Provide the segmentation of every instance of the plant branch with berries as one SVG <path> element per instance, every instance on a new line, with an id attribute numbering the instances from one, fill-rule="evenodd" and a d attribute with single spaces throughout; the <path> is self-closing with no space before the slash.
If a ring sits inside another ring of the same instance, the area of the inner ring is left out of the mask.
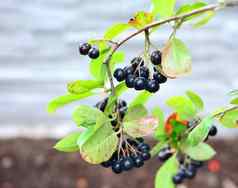
<path id="1" fill-rule="evenodd" d="M 102 39 L 91 39 L 79 46 L 79 54 L 90 57 L 89 69 L 92 79 L 88 80 L 77 80 L 69 83 L 67 87 L 67 93 L 52 100 L 48 106 L 48 111 L 51 113 L 68 104 L 93 96 L 107 95 L 93 107 L 86 105 L 80 105 L 73 111 L 73 120 L 81 131 L 72 133 L 61 140 L 55 145 L 55 149 L 64 152 L 79 152 L 84 160 L 91 164 L 99 164 L 106 168 L 111 168 L 114 173 L 119 174 L 137 168 L 141 168 L 152 157 L 157 156 L 164 163 L 156 175 L 155 182 L 155 188 L 172 188 L 188 179 L 192 179 L 205 162 L 214 157 L 216 152 L 210 145 L 206 143 L 208 139 L 216 135 L 218 130 L 213 122 L 217 121 L 226 128 L 238 128 L 238 90 L 230 92 L 231 100 L 229 105 L 218 109 L 206 116 L 201 115 L 204 109 L 204 103 L 201 97 L 193 91 L 188 90 L 184 96 L 173 96 L 166 101 L 167 106 L 171 108 L 171 114 L 167 118 L 160 106 L 156 106 L 149 112 L 145 105 L 152 95 L 159 91 L 162 85 L 168 81 L 191 73 L 192 59 L 189 51 L 184 42 L 175 35 L 186 22 L 196 28 L 202 27 L 214 17 L 217 10 L 238 5 L 238 1 L 220 1 L 219 3 L 210 5 L 202 1 L 189 4 L 184 4 L 175 10 L 176 0 L 150 0 L 153 8 L 151 12 L 139 11 L 126 23 L 115 24 L 106 31 Z M 144 34 L 144 46 L 143 51 L 139 53 L 123 68 L 118 67 L 120 63 L 124 63 L 125 53 L 119 50 L 121 46 L 140 34 Z M 166 43 L 161 48 L 151 40 L 150 36 L 159 32 L 160 28 L 167 23 L 171 26 L 171 32 Z M 129 89 L 133 89 L 139 92 L 132 101 L 125 101 L 121 95 Z M 158 143 L 152 147 L 147 144 L 144 137 L 152 135 Z M 115 40 L 124 34 L 123 40 Z M 127 35 L 124 31 L 135 30 Z"/>

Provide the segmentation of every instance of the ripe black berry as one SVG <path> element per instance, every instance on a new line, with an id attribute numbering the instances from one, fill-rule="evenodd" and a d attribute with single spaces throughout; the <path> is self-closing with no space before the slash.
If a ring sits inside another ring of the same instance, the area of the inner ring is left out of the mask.
<path id="1" fill-rule="evenodd" d="M 125 77 L 129 76 L 130 75 L 134 74 L 134 68 L 131 66 L 126 67 L 124 69 Z"/>
<path id="2" fill-rule="evenodd" d="M 116 79 L 119 83 L 120 82 L 124 80 L 125 78 L 125 74 L 123 69 L 117 68 L 119 69 L 116 69 L 113 75 Z"/>
<path id="3" fill-rule="evenodd" d="M 134 85 L 135 83 L 134 88 L 137 90 L 141 90 L 145 89 L 146 85 L 146 79 L 142 77 L 137 77 L 135 80 L 135 81 Z"/>
<path id="4" fill-rule="evenodd" d="M 173 179 L 173 183 L 177 185 L 177 184 L 181 184 L 182 183 L 184 178 L 180 175 L 178 175 L 178 174 L 174 176 Z"/>
<path id="5" fill-rule="evenodd" d="M 149 152 L 142 152 L 142 154 L 141 155 L 144 161 L 148 160 L 152 157 L 151 156 Z"/>
<path id="6" fill-rule="evenodd" d="M 149 69 L 146 67 L 141 67 L 139 71 L 137 71 L 137 76 L 146 78 L 147 80 L 149 76 Z"/>
<path id="7" fill-rule="evenodd" d="M 122 169 L 126 171 L 127 171 L 131 170 L 134 166 L 134 162 L 132 158 L 130 157 L 126 157 L 122 162 Z"/>
<path id="8" fill-rule="evenodd" d="M 159 152 L 158 157 L 162 162 L 163 162 L 169 159 L 172 155 L 171 151 L 167 148 L 163 149 Z"/>
<path id="9" fill-rule="evenodd" d="M 191 165 L 190 164 L 186 170 L 185 169 L 186 177 L 186 178 L 191 179 L 195 177 L 197 172 L 196 168 L 195 168 Z"/>
<path id="10" fill-rule="evenodd" d="M 91 49 L 91 45 L 88 43 L 83 43 L 85 44 L 81 44 L 79 47 L 79 51 L 81 55 L 88 55 L 89 50 Z"/>
<path id="11" fill-rule="evenodd" d="M 138 146 L 137 146 L 139 151 L 144 152 L 149 152 L 150 148 L 151 147 L 147 144 L 142 142 L 143 143 L 139 143 Z"/>
<path id="12" fill-rule="evenodd" d="M 135 57 L 131 62 L 132 65 L 135 70 L 138 66 L 138 65 L 143 66 L 144 62 L 142 58 L 140 57 Z"/>
<path id="13" fill-rule="evenodd" d="M 192 160 L 191 163 L 192 166 L 196 168 L 201 168 L 202 167 L 204 163 L 202 161 L 198 161 Z"/>
<path id="14" fill-rule="evenodd" d="M 119 100 L 118 106 L 119 110 L 121 108 L 123 108 L 127 106 L 127 102 L 123 100 Z"/>
<path id="15" fill-rule="evenodd" d="M 146 90 L 152 93 L 153 93 L 157 92 L 160 88 L 160 87 L 159 83 L 155 80 L 150 80 L 147 82 L 146 89 Z"/>
<path id="16" fill-rule="evenodd" d="M 144 161 L 142 156 L 140 155 L 138 155 L 133 158 L 134 162 L 134 166 L 137 168 L 139 168 L 143 166 L 144 165 Z"/>
<path id="17" fill-rule="evenodd" d="M 108 168 L 112 166 L 113 162 L 110 160 L 107 161 L 100 164 L 102 165 L 102 166 L 106 168 Z"/>
<path id="18" fill-rule="evenodd" d="M 112 171 L 117 174 L 121 173 L 122 172 L 122 168 L 121 161 L 116 161 L 112 166 Z"/>
<path id="19" fill-rule="evenodd" d="M 161 52 L 157 50 L 157 51 L 152 52 L 151 56 L 151 60 L 152 64 L 157 65 L 161 64 L 162 56 Z"/>
<path id="20" fill-rule="evenodd" d="M 88 53 L 88 56 L 92 59 L 97 59 L 98 58 L 100 54 L 98 49 L 94 47 L 95 48 L 91 48 Z"/>
<path id="21" fill-rule="evenodd" d="M 108 98 L 106 98 L 102 101 L 97 103 L 96 106 L 100 111 L 104 112 L 105 109 L 108 101 Z"/>
<path id="22" fill-rule="evenodd" d="M 127 75 L 125 82 L 127 87 L 129 88 L 133 88 L 135 84 L 135 76 L 133 75 L 129 75 L 128 77 Z"/>
<path id="23" fill-rule="evenodd" d="M 210 128 L 209 135 L 212 136 L 216 136 L 216 135 L 218 131 L 216 127 L 217 126 L 213 126 Z"/>
<path id="24" fill-rule="evenodd" d="M 158 81 L 160 84 L 164 83 L 168 80 L 167 79 L 165 76 L 158 72 L 155 72 L 153 76 L 154 80 Z"/>

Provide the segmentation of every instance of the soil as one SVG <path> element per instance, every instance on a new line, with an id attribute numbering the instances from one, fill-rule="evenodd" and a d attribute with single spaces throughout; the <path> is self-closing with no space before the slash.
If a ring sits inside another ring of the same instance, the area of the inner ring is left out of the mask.
<path id="1" fill-rule="evenodd" d="M 154 177 L 161 164 L 156 158 L 149 161 L 143 168 L 135 170 L 119 175 L 113 174 L 110 169 L 104 169 L 98 165 L 94 166 L 82 161 L 79 154 L 66 154 L 55 151 L 52 147 L 56 141 L 48 139 L 36 140 L 17 138 L 18 139 L 0 140 L 0 188 L 153 188 Z M 231 140 L 216 140 L 211 143 L 216 149 L 218 154 L 215 158 L 221 162 L 221 170 L 217 173 L 208 172 L 207 165 L 200 170 L 197 177 L 192 181 L 188 181 L 181 187 L 198 188 L 238 188 L 238 147 L 235 145 L 238 143 L 238 139 Z"/>

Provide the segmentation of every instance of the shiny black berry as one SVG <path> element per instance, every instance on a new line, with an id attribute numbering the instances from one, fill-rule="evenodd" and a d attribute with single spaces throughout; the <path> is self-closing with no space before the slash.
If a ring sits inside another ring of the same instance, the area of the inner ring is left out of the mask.
<path id="1" fill-rule="evenodd" d="M 194 166 L 190 165 L 189 165 L 187 169 L 185 170 L 186 178 L 191 179 L 195 177 L 197 173 L 196 167 L 195 169 Z"/>
<path id="2" fill-rule="evenodd" d="M 172 155 L 172 153 L 169 149 L 165 148 L 166 149 L 162 149 L 159 153 L 158 156 L 159 160 L 163 162 L 169 159 Z"/>
<path id="3" fill-rule="evenodd" d="M 157 51 L 152 52 L 151 56 L 151 60 L 152 64 L 157 65 L 161 64 L 162 56 L 161 52 L 157 50 Z"/>
<path id="4" fill-rule="evenodd" d="M 124 80 L 125 78 L 125 74 L 123 69 L 117 68 L 119 69 L 116 69 L 113 75 L 118 82 L 120 82 Z"/>
<path id="5" fill-rule="evenodd" d="M 173 179 L 173 183 L 177 185 L 177 184 L 181 184 L 182 183 L 184 178 L 180 175 L 178 174 L 174 176 Z"/>
<path id="6" fill-rule="evenodd" d="M 157 92 L 160 88 L 160 87 L 159 83 L 155 80 L 150 80 L 147 82 L 146 89 L 146 90 L 152 93 L 153 93 Z"/>
<path id="7" fill-rule="evenodd" d="M 110 160 L 107 161 L 100 164 L 102 165 L 102 166 L 106 168 L 108 168 L 112 166 L 113 162 Z"/>
<path id="8" fill-rule="evenodd" d="M 79 51 L 81 55 L 88 55 L 89 50 L 91 49 L 91 45 L 88 43 L 83 43 L 85 44 L 81 44 L 79 47 Z"/>
<path id="9" fill-rule="evenodd" d="M 134 88 L 137 90 L 141 90 L 145 89 L 146 85 L 146 79 L 142 77 L 137 77 L 135 80 L 134 84 Z"/>
<path id="10" fill-rule="evenodd" d="M 121 173 L 122 171 L 122 166 L 121 161 L 116 161 L 112 166 L 112 171 L 117 174 Z"/>
<path id="11" fill-rule="evenodd" d="M 155 72 L 153 75 L 154 80 L 158 81 L 160 84 L 165 83 L 167 81 L 167 77 L 166 77 L 160 73 L 159 72 Z"/>
<path id="12" fill-rule="evenodd" d="M 108 98 L 106 98 L 102 101 L 97 103 L 96 106 L 100 111 L 104 112 L 105 109 L 108 101 Z"/>
<path id="13" fill-rule="evenodd" d="M 134 162 L 132 158 L 130 157 L 126 157 L 122 162 L 122 170 L 128 171 L 132 169 L 134 166 Z"/>
<path id="14" fill-rule="evenodd" d="M 135 76 L 133 75 L 129 75 L 128 77 L 127 75 L 125 82 L 127 87 L 130 88 L 134 88 L 135 82 Z"/>
<path id="15" fill-rule="evenodd" d="M 137 71 L 136 75 L 140 77 L 144 77 L 144 78 L 148 79 L 149 75 L 149 69 L 146 67 L 141 67 L 140 70 Z"/>
<path id="16" fill-rule="evenodd" d="M 149 160 L 151 157 L 150 153 L 148 152 L 142 152 L 141 155 L 144 161 Z"/>
<path id="17" fill-rule="evenodd" d="M 92 59 L 97 59 L 98 58 L 100 54 L 98 49 L 94 47 L 90 49 L 88 53 L 88 56 Z"/>
<path id="18" fill-rule="evenodd" d="M 150 148 L 151 147 L 147 144 L 142 142 L 137 145 L 139 146 L 137 146 L 139 151 L 144 152 L 149 152 Z"/>
<path id="19" fill-rule="evenodd" d="M 119 100 L 118 105 L 119 110 L 121 108 L 123 108 L 127 106 L 127 102 L 123 100 Z"/>
<path id="20" fill-rule="evenodd" d="M 216 127 L 217 126 L 213 126 L 210 128 L 209 135 L 212 136 L 216 136 L 218 131 Z"/>
<path id="21" fill-rule="evenodd" d="M 137 168 L 139 168 L 143 166 L 144 164 L 144 160 L 142 156 L 140 155 L 136 155 L 138 156 L 133 157 L 134 162 L 134 166 Z"/>
<path id="22" fill-rule="evenodd" d="M 134 74 L 134 70 L 136 70 L 131 66 L 126 67 L 124 69 L 125 77 L 126 77 L 130 75 Z"/>

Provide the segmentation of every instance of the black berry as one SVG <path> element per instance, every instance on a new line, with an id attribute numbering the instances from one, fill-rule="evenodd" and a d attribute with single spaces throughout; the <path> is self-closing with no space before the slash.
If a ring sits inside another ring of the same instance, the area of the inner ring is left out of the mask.
<path id="1" fill-rule="evenodd" d="M 88 43 L 83 43 L 85 44 L 81 44 L 79 47 L 79 51 L 81 55 L 88 55 L 89 50 L 91 49 L 91 45 Z"/>
<path id="2" fill-rule="evenodd" d="M 116 69 L 113 75 L 116 79 L 119 83 L 120 82 L 124 80 L 125 78 L 125 74 L 123 69 L 117 68 L 119 69 Z"/>
<path id="3" fill-rule="evenodd" d="M 149 69 L 146 67 L 141 67 L 139 71 L 137 72 L 137 76 L 146 78 L 147 80 L 149 76 Z"/>
<path id="4" fill-rule="evenodd" d="M 118 106 L 119 110 L 121 108 L 123 108 L 127 106 L 127 102 L 123 100 L 119 100 Z"/>
<path id="5" fill-rule="evenodd" d="M 174 176 L 173 179 L 173 183 L 177 185 L 177 184 L 181 184 L 182 183 L 184 178 L 180 175 L 178 175 L 178 174 Z"/>
<path id="6" fill-rule="evenodd" d="M 132 158 L 130 157 L 126 157 L 122 162 L 122 169 L 126 171 L 127 171 L 131 170 L 134 166 L 134 162 Z"/>
<path id="7" fill-rule="evenodd" d="M 155 80 L 150 80 L 147 82 L 146 89 L 146 90 L 152 93 L 153 93 L 157 92 L 160 88 L 160 87 L 159 83 Z"/>
<path id="8" fill-rule="evenodd" d="M 189 165 L 187 169 L 185 170 L 186 176 L 186 178 L 191 179 L 195 177 L 197 172 L 196 168 L 193 167 L 195 166 Z"/>
<path id="9" fill-rule="evenodd" d="M 149 152 L 150 148 L 151 147 L 147 144 L 142 142 L 140 143 L 139 143 L 137 147 L 138 147 L 139 151 L 144 152 Z"/>
<path id="10" fill-rule="evenodd" d="M 129 88 L 133 88 L 135 84 L 135 76 L 133 75 L 129 75 L 128 77 L 127 75 L 125 82 L 127 87 Z"/>
<path id="11" fill-rule="evenodd" d="M 154 80 L 158 81 L 160 84 L 164 83 L 168 80 L 167 79 L 165 76 L 158 72 L 155 72 L 153 76 Z"/>
<path id="12" fill-rule="evenodd" d="M 98 58 L 100 54 L 98 49 L 94 47 L 90 49 L 88 53 L 88 56 L 92 59 L 97 59 Z"/>
<path id="13" fill-rule="evenodd" d="M 210 128 L 209 135 L 212 136 L 216 136 L 218 131 L 216 127 L 217 126 L 213 126 Z"/>
<path id="14" fill-rule="evenodd" d="M 117 174 L 121 173 L 122 172 L 122 168 L 121 161 L 116 161 L 112 166 L 112 171 Z"/>
<path id="15" fill-rule="evenodd" d="M 142 154 L 141 155 L 144 161 L 148 160 L 152 157 L 151 156 L 149 152 L 142 152 Z"/>
<path id="16" fill-rule="evenodd" d="M 161 52 L 157 50 L 157 51 L 152 52 L 151 56 L 151 60 L 152 64 L 157 65 L 161 64 L 162 56 Z"/>
<path id="17" fill-rule="evenodd" d="M 113 163 L 111 162 L 113 161 L 109 160 L 100 164 L 102 165 L 102 166 L 106 168 L 107 168 L 111 167 Z"/>
<path id="18" fill-rule="evenodd" d="M 167 160 L 172 156 L 172 152 L 167 148 L 166 148 L 164 149 L 163 149 L 159 152 L 158 157 L 160 160 L 161 161 L 163 162 Z"/>
<path id="19" fill-rule="evenodd" d="M 135 83 L 134 88 L 137 90 L 141 90 L 145 89 L 146 85 L 146 79 L 142 77 L 137 77 L 135 80 L 135 81 L 134 85 Z"/>
<path id="20" fill-rule="evenodd" d="M 129 76 L 130 75 L 134 74 L 134 68 L 131 66 L 126 67 L 124 69 L 125 77 Z"/>
<path id="21" fill-rule="evenodd" d="M 142 156 L 140 155 L 138 155 L 133 158 L 134 162 L 134 166 L 137 168 L 139 168 L 143 166 L 144 164 L 144 160 Z"/>

